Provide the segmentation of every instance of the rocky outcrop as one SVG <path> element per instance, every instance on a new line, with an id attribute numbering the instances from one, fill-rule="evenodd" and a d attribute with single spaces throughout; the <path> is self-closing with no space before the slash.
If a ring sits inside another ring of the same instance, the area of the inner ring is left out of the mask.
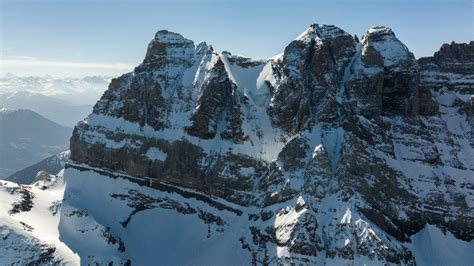
<path id="1" fill-rule="evenodd" d="M 320 25 L 314 24 L 286 47 L 282 56 L 274 64 L 276 78 L 272 85 L 273 95 L 269 111 L 275 125 L 291 135 L 309 128 L 308 121 L 319 114 L 321 120 L 333 120 L 328 110 L 335 106 L 335 98 L 338 88 L 340 87 L 346 65 L 351 59 L 355 52 L 356 42 L 351 35 L 332 25 Z"/>
<path id="2" fill-rule="evenodd" d="M 214 66 L 212 75 L 216 78 L 210 80 L 204 86 L 202 94 L 198 100 L 198 104 L 192 116 L 192 125 L 186 129 L 190 135 L 206 139 L 213 139 L 216 135 L 219 123 L 225 122 L 225 130 L 221 132 L 220 137 L 224 139 L 229 139 L 237 143 L 241 143 L 245 138 L 241 128 L 242 123 L 240 111 L 240 101 L 236 85 L 232 83 L 226 72 L 224 64 L 219 58 Z"/>
<path id="3" fill-rule="evenodd" d="M 474 40 L 469 43 L 457 43 L 453 42 L 449 44 L 443 44 L 439 51 L 438 51 L 431 57 L 420 58 L 419 63 L 425 68 L 434 68 L 438 69 L 443 72 L 446 72 L 462 74 L 472 74 L 474 70 Z"/>
<path id="4" fill-rule="evenodd" d="M 418 61 L 422 69 L 421 75 L 422 77 L 423 85 L 438 90 L 445 87 L 451 91 L 461 92 L 463 94 L 471 94 L 474 89 L 472 82 L 474 70 L 474 42 L 472 41 L 468 44 L 464 43 L 460 44 L 452 42 L 451 44 L 443 44 L 439 51 L 434 54 L 433 57 L 428 57 L 420 58 Z"/>
<path id="5" fill-rule="evenodd" d="M 361 41 L 335 26 L 314 24 L 288 45 L 282 54 L 265 61 L 256 61 L 226 52 L 219 54 L 205 43 L 197 45 L 178 34 L 165 31 L 158 32 L 150 44 L 143 63 L 132 72 L 113 80 L 91 115 L 76 126 L 71 141 L 71 162 L 69 172 L 82 175 L 95 172 L 101 176 L 120 177 L 157 190 L 159 200 L 130 193 L 115 195 L 114 200 L 126 200 L 128 206 L 138 206 L 128 219 L 128 223 L 135 213 L 145 209 L 174 209 L 181 215 L 195 215 L 207 224 L 216 224 L 218 235 L 239 231 L 238 241 L 253 262 L 312 263 L 319 261 L 367 259 L 384 263 L 409 264 L 416 263 L 407 241 L 427 224 L 433 224 L 464 240 L 474 240 L 474 221 L 472 187 L 472 105 L 467 104 L 471 96 L 464 90 L 472 84 L 446 72 L 455 60 L 459 66 L 471 58 L 458 48 L 443 48 L 431 59 L 418 60 L 388 27 L 372 27 Z M 214 212 L 166 200 L 167 193 L 176 193 L 186 198 L 193 198 L 219 210 Z M 232 210 L 236 217 L 222 214 L 221 210 Z M 431 79 L 443 75 L 449 80 Z M 471 77 L 473 73 L 468 71 L 462 77 Z"/>
<path id="6" fill-rule="evenodd" d="M 432 100 L 427 90 L 423 90 L 419 85 L 419 67 L 413 55 L 403 43 L 397 39 L 390 28 L 377 26 L 370 29 L 362 40 L 363 45 L 361 58 L 362 64 L 367 68 L 372 70 L 365 71 L 375 76 L 369 80 L 369 95 L 374 93 L 382 99 L 375 99 L 377 103 L 381 103 L 380 109 L 378 113 L 382 113 L 390 115 L 432 115 L 436 113 L 437 109 L 436 103 Z M 369 102 L 374 99 L 368 99 Z"/>
<path id="7" fill-rule="evenodd" d="M 421 86 L 432 92 L 438 100 L 442 114 L 447 115 L 451 112 L 456 112 L 468 121 L 466 132 L 470 132 L 470 145 L 474 148 L 473 119 L 472 103 L 474 88 L 474 60 L 473 56 L 474 52 L 474 43 L 472 40 L 469 44 L 464 43 L 460 44 L 452 42 L 451 44 L 443 44 L 439 51 L 434 53 L 433 57 L 425 57 L 418 60 L 422 70 L 420 74 L 421 78 Z"/>

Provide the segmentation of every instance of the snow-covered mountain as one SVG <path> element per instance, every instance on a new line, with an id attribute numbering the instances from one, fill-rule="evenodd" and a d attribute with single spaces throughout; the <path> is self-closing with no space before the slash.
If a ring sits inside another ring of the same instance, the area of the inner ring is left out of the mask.
<path id="1" fill-rule="evenodd" d="M 0 108 L 0 179 L 4 179 L 17 171 L 34 164 L 44 159 L 67 149 L 72 130 L 71 128 L 63 126 L 53 122 L 30 110 L 20 110 Z"/>
<path id="2" fill-rule="evenodd" d="M 418 60 L 388 27 L 371 27 L 361 41 L 335 26 L 313 24 L 288 45 L 282 54 L 265 61 L 256 61 L 226 52 L 218 54 L 206 43 L 195 44 L 177 33 L 159 31 L 149 45 L 144 61 L 132 72 L 113 80 L 89 116 L 75 127 L 70 144 L 71 160 L 57 177 L 43 177 L 50 183 L 25 186 L 5 181 L 0 191 L 3 205 L 0 232 L 5 231 L 2 249 L 9 251 L 25 247 L 16 257 L 7 251 L 0 262 L 70 262 L 86 264 L 104 263 L 147 265 L 157 263 L 168 265 L 291 264 L 339 264 L 470 265 L 474 263 L 474 176 L 473 135 L 474 43 L 445 45 L 432 57 Z M 27 218 L 29 211 L 32 217 L 44 217 L 54 228 L 46 237 L 40 224 Z M 30 251 L 31 242 L 44 249 Z"/>

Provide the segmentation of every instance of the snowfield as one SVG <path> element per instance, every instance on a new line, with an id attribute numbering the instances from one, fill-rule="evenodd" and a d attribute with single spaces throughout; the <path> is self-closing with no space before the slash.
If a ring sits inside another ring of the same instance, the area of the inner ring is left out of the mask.
<path id="1" fill-rule="evenodd" d="M 63 176 L 65 171 L 61 171 L 58 176 L 51 176 L 51 181 L 38 181 L 32 185 L 21 185 L 11 182 L 0 180 L 0 230 L 2 234 L 0 241 L 0 264 L 25 264 L 35 262 L 39 263 L 54 262 L 59 262 L 67 264 L 80 265 L 80 257 L 73 251 L 61 240 L 60 231 L 58 230 L 61 214 L 61 204 L 63 200 L 65 185 Z M 41 262 L 41 258 L 46 259 Z"/>
<path id="2" fill-rule="evenodd" d="M 123 178 L 134 178 L 126 175 L 113 177 L 95 172 L 94 168 L 84 169 L 67 168 L 49 181 L 40 181 L 28 186 L 0 180 L 0 264 L 23 264 L 43 258 L 42 263 L 54 262 L 71 265 L 106 264 L 110 262 L 117 264 L 132 261 L 134 265 L 148 265 L 156 263 L 157 259 L 165 265 L 226 265 L 230 262 L 236 265 L 246 265 L 252 260 L 251 255 L 238 240 L 252 237 L 244 230 L 248 214 L 255 212 L 254 208 L 242 209 L 243 214 L 239 215 L 233 212 L 212 207 L 207 202 L 182 196 L 178 193 L 169 193 L 142 186 Z M 411 243 L 403 244 L 412 251 L 418 265 L 471 265 L 474 261 L 474 241 L 467 242 L 454 238 L 450 232 L 444 233 L 432 224 L 411 237 Z M 362 237 L 377 238 L 377 229 L 359 217 L 353 217 L 350 208 L 337 208 L 338 202 L 336 198 L 323 204 L 336 207 L 338 211 L 318 218 L 319 224 L 335 220 L 343 226 L 354 226 Z M 308 209 L 299 210 L 282 206 L 281 212 L 274 221 L 277 237 L 282 240 L 288 239 L 296 223 Z M 383 264 L 359 257 L 352 261 L 337 258 L 327 259 L 324 253 L 320 253 L 317 263 L 333 265 L 365 264 L 370 265 Z M 269 254 L 274 253 L 277 257 L 290 259 L 287 248 L 275 246 L 275 250 L 268 250 Z M 214 215 L 223 219 L 207 223 L 201 219 L 203 214 Z M 351 243 L 351 236 L 342 237 L 339 245 L 345 246 Z M 304 199 L 300 197 L 297 201 L 288 205 L 304 206 Z M 31 209 L 28 209 L 25 193 L 31 194 Z M 230 203 L 218 200 L 223 204 L 233 207 L 238 207 Z M 20 203 L 25 207 L 16 207 Z"/>

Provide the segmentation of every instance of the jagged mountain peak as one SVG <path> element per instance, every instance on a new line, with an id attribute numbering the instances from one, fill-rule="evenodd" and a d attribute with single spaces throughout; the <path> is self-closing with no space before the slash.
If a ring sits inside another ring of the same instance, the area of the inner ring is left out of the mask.
<path id="1" fill-rule="evenodd" d="M 214 52 L 212 45 L 208 45 L 206 41 L 201 41 L 196 47 L 196 53 Z"/>
<path id="2" fill-rule="evenodd" d="M 160 30 L 155 34 L 154 41 L 156 41 L 162 43 L 176 43 L 191 42 L 180 34 L 166 30 Z"/>
<path id="3" fill-rule="evenodd" d="M 145 56 L 144 63 L 155 62 L 167 58 L 171 61 L 177 60 L 176 62 L 182 63 L 182 61 L 190 57 L 194 54 L 195 47 L 194 42 L 190 40 L 185 38 L 181 35 L 177 33 L 172 32 L 165 30 L 159 30 L 155 35 L 154 39 L 149 43 L 147 51 Z"/>
<path id="4" fill-rule="evenodd" d="M 372 47 L 382 56 L 383 60 L 383 66 L 389 67 L 401 64 L 412 63 L 415 61 L 415 57 L 409 50 L 404 43 L 399 40 L 396 36 L 394 32 L 389 27 L 383 26 L 374 26 L 368 30 L 366 34 L 362 38 L 362 42 L 365 47 Z"/>
<path id="5" fill-rule="evenodd" d="M 296 40 L 304 42 L 309 42 L 312 40 L 317 40 L 315 39 L 321 40 L 335 38 L 339 36 L 342 36 L 349 35 L 348 33 L 334 25 L 318 24 L 312 24 L 311 26 L 302 33 L 294 40 Z"/>
<path id="6" fill-rule="evenodd" d="M 381 38 L 382 38 L 385 36 L 391 36 L 395 37 L 395 34 L 391 28 L 386 26 L 377 25 L 370 28 L 367 33 L 372 35 L 373 36 L 377 36 Z"/>

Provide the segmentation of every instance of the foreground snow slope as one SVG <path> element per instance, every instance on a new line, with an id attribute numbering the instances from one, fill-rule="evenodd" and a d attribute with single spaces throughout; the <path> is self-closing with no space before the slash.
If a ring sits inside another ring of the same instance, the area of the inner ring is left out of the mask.
<path id="1" fill-rule="evenodd" d="M 37 263 L 39 264 L 55 262 L 79 264 L 80 258 L 65 244 L 60 239 L 60 233 L 58 229 L 61 215 L 60 212 L 65 186 L 62 172 L 57 176 L 48 176 L 48 180 L 44 180 L 38 181 L 32 185 L 21 185 L 11 182 L 0 180 L 0 262 L 3 264 L 20 264 Z"/>
<path id="2" fill-rule="evenodd" d="M 290 237 L 295 230 L 295 226 L 308 210 L 303 198 L 299 198 L 294 202 L 287 202 L 271 209 L 279 213 L 276 218 L 265 221 L 252 221 L 259 211 L 255 208 L 244 208 L 192 190 L 185 189 L 162 183 L 158 189 L 137 184 L 138 178 L 126 175 L 107 172 L 82 165 L 70 168 L 47 181 L 38 181 L 30 186 L 18 185 L 11 182 L 1 182 L 0 191 L 1 204 L 0 223 L 0 260 L 2 264 L 35 262 L 42 263 L 58 262 L 71 265 L 98 263 L 106 263 L 148 265 L 157 261 L 169 265 L 191 265 L 201 264 L 212 265 L 233 264 L 244 265 L 251 261 L 261 264 L 252 251 L 255 247 L 247 242 L 253 237 L 248 231 L 249 224 L 254 228 L 261 228 L 269 225 L 277 229 L 278 238 Z M 449 232 L 444 233 L 433 225 L 427 225 L 411 238 L 411 243 L 403 244 L 412 251 L 417 265 L 468 265 L 473 262 L 474 241 L 467 242 L 457 239 Z M 354 226 L 360 236 L 370 242 L 381 230 L 372 226 L 335 198 L 325 202 L 324 208 L 334 207 L 336 211 L 328 213 L 318 219 L 321 223 L 333 221 L 341 228 Z M 350 260 L 339 258 L 329 258 L 323 253 L 309 263 L 336 265 L 369 263 L 383 265 L 382 261 L 359 257 Z M 289 256 L 289 250 L 274 244 L 265 248 L 268 258 Z M 349 245 L 353 238 L 348 235 L 341 238 L 335 245 Z M 272 265 L 275 261 L 268 260 Z"/>

